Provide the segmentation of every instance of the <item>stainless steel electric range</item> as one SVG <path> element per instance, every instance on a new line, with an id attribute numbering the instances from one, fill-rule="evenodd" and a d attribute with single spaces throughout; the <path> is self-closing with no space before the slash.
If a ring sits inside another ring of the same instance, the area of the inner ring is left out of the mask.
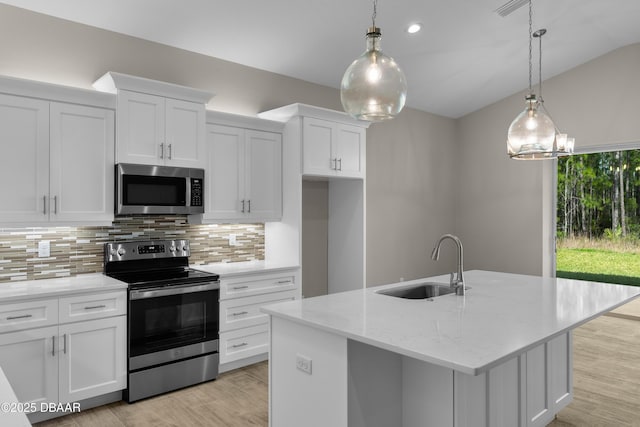
<path id="1" fill-rule="evenodd" d="M 219 275 L 188 268 L 190 249 L 188 240 L 156 240 L 152 241 L 117 242 L 104 244 L 105 275 L 128 283 L 128 386 L 123 396 L 125 401 L 130 402 L 216 378 L 218 374 L 219 356 Z"/>

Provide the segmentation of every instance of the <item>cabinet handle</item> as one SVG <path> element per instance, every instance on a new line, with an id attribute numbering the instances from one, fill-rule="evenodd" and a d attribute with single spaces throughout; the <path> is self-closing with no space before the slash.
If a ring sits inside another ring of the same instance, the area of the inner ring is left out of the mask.
<path id="1" fill-rule="evenodd" d="M 243 347 L 248 345 L 248 343 L 245 342 L 238 344 L 230 346 L 233 348 L 238 348 Z"/>
<path id="2" fill-rule="evenodd" d="M 24 314 L 26 315 L 12 316 L 6 317 L 6 320 L 12 320 L 21 319 L 30 318 L 33 316 L 30 314 Z"/>
<path id="3" fill-rule="evenodd" d="M 245 201 L 244 199 L 241 201 L 242 205 L 241 213 L 245 213 Z"/>
<path id="4" fill-rule="evenodd" d="M 104 305 L 88 306 L 84 307 L 85 310 L 97 309 L 102 308 L 106 308 L 106 305 L 102 304 Z"/>
<path id="5" fill-rule="evenodd" d="M 159 144 L 160 146 L 160 158 L 163 159 L 164 157 L 164 144 L 163 143 Z"/>
<path id="6" fill-rule="evenodd" d="M 67 334 L 63 334 L 63 353 L 66 354 L 67 352 Z"/>
<path id="7" fill-rule="evenodd" d="M 248 312 L 246 311 L 241 311 L 243 312 L 232 313 L 232 316 L 239 316 L 248 314 Z"/>
<path id="8" fill-rule="evenodd" d="M 54 196 L 54 214 L 58 215 L 57 214 L 57 196 Z"/>
<path id="9" fill-rule="evenodd" d="M 52 356 L 55 356 L 55 337 L 56 339 L 55 335 L 53 336 L 52 337 Z"/>
<path id="10" fill-rule="evenodd" d="M 172 158 L 172 144 L 168 144 L 168 159 L 171 160 Z"/>
<path id="11" fill-rule="evenodd" d="M 340 158 L 338 159 L 337 159 L 339 163 L 339 165 L 338 170 L 341 171 L 342 171 L 342 159 Z"/>
<path id="12" fill-rule="evenodd" d="M 233 287 L 233 290 L 247 289 L 250 286 L 245 285 L 243 286 L 241 286 Z"/>
<path id="13" fill-rule="evenodd" d="M 44 195 L 43 198 L 43 215 L 46 215 L 46 195 Z"/>
<path id="14" fill-rule="evenodd" d="M 282 281 L 278 281 L 277 284 L 289 284 L 293 282 L 290 280 L 284 280 Z"/>
<path id="15" fill-rule="evenodd" d="M 248 213 L 251 213 L 251 202 L 249 198 L 248 203 Z"/>
<path id="16" fill-rule="evenodd" d="M 330 160 L 330 169 L 335 170 L 336 170 L 336 165 L 337 159 L 335 158 L 331 159 Z"/>

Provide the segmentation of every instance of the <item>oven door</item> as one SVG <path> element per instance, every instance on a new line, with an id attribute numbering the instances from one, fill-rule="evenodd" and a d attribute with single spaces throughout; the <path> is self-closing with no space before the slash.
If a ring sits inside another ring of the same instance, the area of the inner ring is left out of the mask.
<path id="1" fill-rule="evenodd" d="M 129 312 L 128 321 L 129 343 L 129 371 L 135 370 L 218 351 L 219 309 L 219 281 L 196 284 L 168 286 L 164 287 L 129 291 Z"/>

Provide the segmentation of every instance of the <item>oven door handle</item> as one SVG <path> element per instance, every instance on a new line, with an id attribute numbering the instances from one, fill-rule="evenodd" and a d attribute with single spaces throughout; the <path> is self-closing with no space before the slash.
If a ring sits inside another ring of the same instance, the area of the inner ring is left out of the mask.
<path id="1" fill-rule="evenodd" d="M 169 286 L 139 290 L 130 290 L 130 300 L 135 300 L 152 298 L 173 295 L 192 293 L 205 291 L 216 290 L 220 288 L 219 281 L 202 284 L 192 284 Z"/>

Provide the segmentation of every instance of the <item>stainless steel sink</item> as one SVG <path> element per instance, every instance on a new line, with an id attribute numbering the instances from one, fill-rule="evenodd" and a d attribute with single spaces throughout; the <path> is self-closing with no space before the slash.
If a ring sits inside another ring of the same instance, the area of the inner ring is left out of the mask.
<path id="1" fill-rule="evenodd" d="M 430 282 L 423 283 L 408 286 L 389 289 L 385 290 L 377 291 L 377 293 L 400 298 L 411 299 L 428 299 L 453 293 L 456 291 L 447 284 Z"/>

